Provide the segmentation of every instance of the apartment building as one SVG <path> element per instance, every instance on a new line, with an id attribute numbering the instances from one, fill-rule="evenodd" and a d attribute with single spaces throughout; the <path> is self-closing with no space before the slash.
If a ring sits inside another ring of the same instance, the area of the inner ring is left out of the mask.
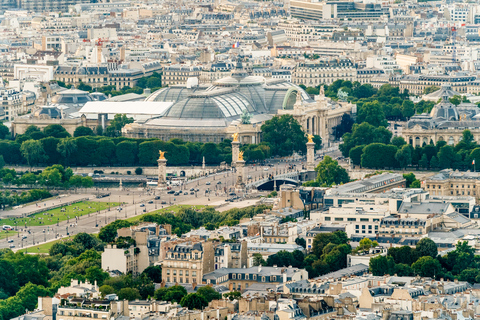
<path id="1" fill-rule="evenodd" d="M 193 77 L 199 77 L 201 73 L 201 67 L 191 66 L 175 65 L 171 65 L 164 68 L 162 76 L 162 85 L 164 86 L 169 85 L 182 84 L 186 83 L 187 79 Z"/>
<path id="2" fill-rule="evenodd" d="M 248 263 L 248 253 L 247 242 L 243 241 L 238 243 L 228 243 L 220 244 L 215 246 L 215 263 L 214 268 L 215 270 L 223 268 L 242 268 L 247 267 Z"/>
<path id="3" fill-rule="evenodd" d="M 334 59 L 317 62 L 303 62 L 298 64 L 292 75 L 292 82 L 298 85 L 302 84 L 306 86 L 314 87 L 323 84 L 331 84 L 338 79 L 356 81 L 356 73 L 357 75 L 356 67 L 351 60 L 344 58 L 337 58 L 339 59 Z"/>
<path id="4" fill-rule="evenodd" d="M 202 283 L 202 278 L 204 274 L 214 271 L 215 252 L 214 247 L 212 242 L 184 242 L 175 245 L 167 251 L 162 263 L 162 283 L 195 284 Z"/>
<path id="5" fill-rule="evenodd" d="M 480 173 L 476 172 L 458 172 L 451 169 L 446 169 L 441 171 L 437 174 L 427 178 L 426 180 L 422 182 L 422 186 L 431 196 L 471 196 L 479 200 L 480 198 Z"/>
<path id="6" fill-rule="evenodd" d="M 243 268 L 223 268 L 203 275 L 203 282 L 207 284 L 226 286 L 230 290 L 236 290 L 241 291 L 256 283 L 263 284 L 277 285 L 291 281 L 308 280 L 308 272 L 304 269 L 293 268 L 292 266 L 286 267 L 271 267 L 257 266 L 259 267 Z"/>
<path id="7" fill-rule="evenodd" d="M 291 16 L 297 18 L 311 20 L 325 20 L 338 19 L 361 20 L 377 20 L 384 16 L 389 16 L 389 12 L 378 3 L 367 3 L 348 1 L 324 1 L 320 2 L 310 1 L 292 0 L 290 2 Z"/>
<path id="8" fill-rule="evenodd" d="M 0 96 L 1 106 L 4 112 L 4 119 L 10 121 L 15 119 L 19 115 L 23 114 L 27 112 L 26 108 L 24 108 L 23 94 L 19 91 L 15 89 L 9 89 L 0 87 Z"/>
<path id="9" fill-rule="evenodd" d="M 64 12 L 68 12 L 69 6 L 80 4 L 84 4 L 91 3 L 91 0 L 16 0 L 16 4 L 15 8 L 31 11 L 38 12 L 57 12 L 59 11 Z"/>
<path id="10" fill-rule="evenodd" d="M 171 233 L 171 225 L 160 226 L 154 223 L 144 223 L 139 225 L 117 230 L 118 237 L 131 238 L 136 243 L 128 248 L 119 248 L 115 245 L 107 245 L 102 255 L 102 269 L 110 271 L 117 270 L 125 274 L 130 273 L 137 275 L 141 273 L 148 267 L 159 261 L 160 251 L 160 236 L 165 236 Z"/>
<path id="11" fill-rule="evenodd" d="M 472 82 L 476 80 L 476 76 L 460 75 L 410 75 L 400 79 L 399 82 L 400 93 L 407 89 L 410 94 L 422 95 L 425 89 L 425 88 L 433 86 L 441 87 L 442 86 L 449 85 L 451 89 L 459 93 L 467 93 L 469 87 Z"/>

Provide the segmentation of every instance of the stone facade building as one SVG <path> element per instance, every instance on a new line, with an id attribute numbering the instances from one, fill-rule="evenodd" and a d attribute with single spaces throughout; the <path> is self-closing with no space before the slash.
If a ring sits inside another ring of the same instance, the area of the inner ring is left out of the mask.
<path id="1" fill-rule="evenodd" d="M 162 263 L 162 283 L 195 284 L 202 283 L 202 278 L 204 274 L 214 271 L 214 258 L 215 252 L 212 242 L 197 242 L 195 243 L 181 243 L 174 246 L 166 252 L 166 255 Z"/>
<path id="2" fill-rule="evenodd" d="M 405 128 L 402 131 L 402 135 L 406 142 L 415 147 L 424 145 L 435 144 L 439 141 L 444 141 L 449 145 L 454 145 L 461 141 L 463 135 L 463 131 L 467 129 L 471 131 L 476 142 L 480 142 L 480 110 L 475 104 L 465 103 L 456 106 L 449 102 L 447 92 L 450 86 L 442 86 L 440 96 L 442 96 L 442 101 L 436 105 L 429 114 L 414 115 L 407 123 Z"/>

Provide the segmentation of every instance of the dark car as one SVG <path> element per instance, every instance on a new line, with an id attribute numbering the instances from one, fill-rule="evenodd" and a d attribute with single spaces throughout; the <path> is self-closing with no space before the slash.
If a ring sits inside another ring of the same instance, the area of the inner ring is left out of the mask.
<path id="1" fill-rule="evenodd" d="M 156 196 L 155 199 L 156 200 L 160 200 L 160 196 Z"/>
<path id="2" fill-rule="evenodd" d="M 161 204 L 167 204 L 167 202 L 165 201 L 161 201 Z"/>
<path id="3" fill-rule="evenodd" d="M 196 193 L 193 191 L 191 191 L 190 194 L 193 195 Z"/>
<path id="4" fill-rule="evenodd" d="M 217 184 L 221 184 L 223 182 L 219 181 L 218 180 Z"/>
<path id="5" fill-rule="evenodd" d="M 236 193 L 232 192 L 228 194 L 231 196 L 236 196 Z"/>
<path id="6" fill-rule="evenodd" d="M 170 190 L 166 193 L 170 194 L 174 194 L 177 193 L 173 190 Z"/>
<path id="7" fill-rule="evenodd" d="M 147 202 L 150 204 L 153 204 L 153 200 L 151 200 Z"/>
<path id="8" fill-rule="evenodd" d="M 191 188 L 190 191 L 195 191 L 195 189 L 193 188 Z"/>

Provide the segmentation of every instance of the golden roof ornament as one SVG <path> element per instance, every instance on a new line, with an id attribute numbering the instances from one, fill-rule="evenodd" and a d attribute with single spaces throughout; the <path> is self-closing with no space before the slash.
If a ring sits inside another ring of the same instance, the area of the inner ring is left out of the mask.
<path id="1" fill-rule="evenodd" d="M 244 153 L 244 151 L 240 151 L 238 155 L 238 161 L 244 161 L 243 155 Z"/>
<path id="2" fill-rule="evenodd" d="M 233 142 L 238 142 L 238 136 L 239 134 L 238 133 L 234 133 L 233 135 L 232 133 Z"/>
<path id="3" fill-rule="evenodd" d="M 313 139 L 314 135 L 308 134 L 307 133 L 308 143 L 313 143 Z"/>
<path id="4" fill-rule="evenodd" d="M 166 151 L 163 151 L 163 153 L 160 149 L 159 152 L 159 160 L 167 159 L 165 157 L 165 155 Z"/>

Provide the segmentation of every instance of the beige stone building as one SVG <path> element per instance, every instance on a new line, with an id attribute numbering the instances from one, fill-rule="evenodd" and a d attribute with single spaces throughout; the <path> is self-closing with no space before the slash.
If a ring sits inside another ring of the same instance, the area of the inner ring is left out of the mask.
<path id="1" fill-rule="evenodd" d="M 298 85 L 302 84 L 308 87 L 313 87 L 324 84 L 330 85 L 335 81 L 339 79 L 348 80 L 352 82 L 356 81 L 357 71 L 352 61 L 344 58 L 335 59 L 309 63 L 307 62 L 298 64 L 292 75 L 292 82 Z"/>
<path id="2" fill-rule="evenodd" d="M 480 142 L 480 122 L 477 115 L 480 113 L 480 109 L 474 104 L 461 104 L 456 106 L 449 102 L 448 97 L 449 86 L 442 86 L 439 93 L 441 97 L 441 102 L 434 106 L 430 114 L 415 115 L 408 121 L 403 129 L 401 134 L 405 141 L 415 147 L 431 144 L 435 144 L 440 141 L 444 141 L 449 145 L 455 145 L 462 140 L 464 130 L 468 129 L 472 134 L 475 142 Z"/>
<path id="3" fill-rule="evenodd" d="M 212 242 L 199 242 L 181 243 L 174 245 L 171 249 L 167 250 L 166 255 L 162 263 L 162 283 L 185 284 L 197 284 L 202 283 L 202 278 L 204 274 L 214 271 L 214 256 L 215 254 L 213 244 Z"/>
<path id="4" fill-rule="evenodd" d="M 230 76 L 216 81 L 210 86 L 196 85 L 191 81 L 181 86 L 177 85 L 161 89 L 151 94 L 145 101 L 174 102 L 161 116 L 147 120 L 126 125 L 121 131 L 124 136 L 134 138 L 159 138 L 163 140 L 177 138 L 193 142 L 209 142 L 218 143 L 226 139 L 231 139 L 232 133 L 238 133 L 240 143 L 257 143 L 261 141 L 261 127 L 263 123 L 276 115 L 293 115 L 301 124 L 305 132 L 316 135 L 320 135 L 325 145 L 333 138 L 333 128 L 341 122 L 341 118 L 345 113 L 352 114 L 356 112 L 356 106 L 345 102 L 337 102 L 325 97 L 323 92 L 314 100 L 302 88 L 283 79 L 268 79 L 258 76 L 249 76 L 240 63 Z"/>
<path id="5" fill-rule="evenodd" d="M 409 75 L 401 79 L 399 83 L 400 93 L 407 89 L 410 94 L 418 95 L 422 95 L 425 88 L 429 87 L 434 86 L 440 87 L 444 85 L 448 85 L 452 87 L 452 89 L 460 93 L 467 93 L 471 83 L 476 80 L 476 76 L 448 75 Z"/>
<path id="6" fill-rule="evenodd" d="M 201 68 L 194 66 L 175 65 L 171 65 L 163 68 L 162 81 L 162 85 L 164 86 L 168 85 L 183 84 L 190 78 L 195 77 L 199 77 L 201 74 Z"/>

